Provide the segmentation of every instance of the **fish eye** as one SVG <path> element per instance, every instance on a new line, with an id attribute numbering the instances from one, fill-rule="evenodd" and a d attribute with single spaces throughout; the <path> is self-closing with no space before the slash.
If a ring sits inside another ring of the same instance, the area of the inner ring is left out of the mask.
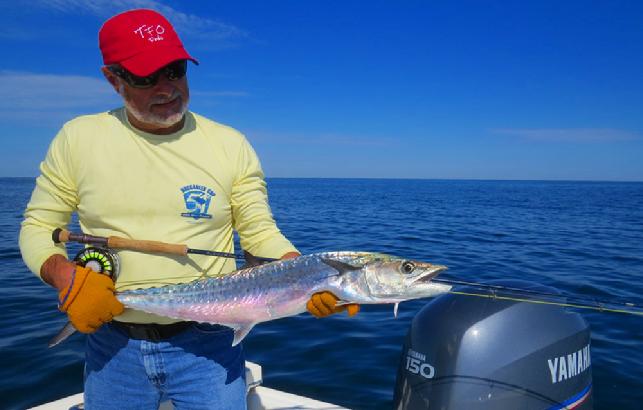
<path id="1" fill-rule="evenodd" d="M 411 262 L 407 261 L 403 263 L 402 262 L 401 269 L 402 273 L 406 274 L 410 274 L 415 268 L 415 265 Z"/>

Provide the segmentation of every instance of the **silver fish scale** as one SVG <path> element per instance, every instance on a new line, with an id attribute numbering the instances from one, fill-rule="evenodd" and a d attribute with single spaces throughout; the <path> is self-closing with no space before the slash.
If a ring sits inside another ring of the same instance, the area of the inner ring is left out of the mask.
<path id="1" fill-rule="evenodd" d="M 329 279 L 337 275 L 337 271 L 323 262 L 322 259 L 330 259 L 353 265 L 359 265 L 376 260 L 391 260 L 389 255 L 358 252 L 325 252 L 271 263 L 233 272 L 223 277 L 203 279 L 184 284 L 170 285 L 159 287 L 124 291 L 118 294 L 118 299 L 128 307 L 165 316 L 181 319 L 217 323 L 235 323 L 248 321 L 257 322 L 298 313 L 305 309 L 305 303 L 314 292 L 322 285 L 328 286 Z"/>

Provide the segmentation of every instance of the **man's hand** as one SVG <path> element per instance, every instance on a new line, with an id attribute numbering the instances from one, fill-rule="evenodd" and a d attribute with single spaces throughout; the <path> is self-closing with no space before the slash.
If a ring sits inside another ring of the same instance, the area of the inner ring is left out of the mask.
<path id="1" fill-rule="evenodd" d="M 88 268 L 77 266 L 68 286 L 59 292 L 60 310 L 68 314 L 69 319 L 77 330 L 83 333 L 93 333 L 102 325 L 123 312 L 124 306 L 116 299 L 114 283 L 109 276 L 95 272 Z"/>
<path id="2" fill-rule="evenodd" d="M 307 303 L 307 310 L 313 315 L 318 318 L 326 317 L 332 314 L 347 311 L 349 316 L 353 316 L 359 312 L 360 308 L 359 304 L 350 304 L 339 306 L 337 306 L 338 299 L 333 293 L 326 291 L 313 294 L 311 298 Z"/>
<path id="3" fill-rule="evenodd" d="M 285 260 L 283 259 L 290 259 L 295 258 L 301 256 L 301 254 L 297 252 L 289 252 L 285 254 L 279 259 Z"/>
<path id="4" fill-rule="evenodd" d="M 114 294 L 114 284 L 108 276 L 94 272 L 87 268 L 80 267 L 66 259 L 63 255 L 56 254 L 49 257 L 42 265 L 40 273 L 44 281 L 58 290 L 59 294 L 60 310 L 68 314 L 69 319 L 77 330 L 84 333 L 91 333 L 95 331 L 104 323 L 111 320 L 113 316 L 119 315 L 123 310 L 123 306 L 116 298 Z"/>
<path id="5" fill-rule="evenodd" d="M 360 308 L 359 304 L 350 304 L 339 306 L 337 306 L 338 298 L 333 293 L 326 291 L 313 294 L 311 298 L 307 303 L 307 308 L 308 312 L 318 318 L 326 317 L 332 314 L 339 313 L 347 311 L 349 317 L 353 316 L 359 312 Z M 300 254 L 296 252 L 289 252 L 281 257 L 281 259 L 288 259 L 300 256 Z"/>
<path id="6" fill-rule="evenodd" d="M 329 292 L 319 292 L 314 294 L 306 304 L 306 308 L 310 314 L 318 318 L 329 316 L 335 313 L 340 313 L 344 311 L 348 311 L 348 316 L 355 316 L 359 310 L 359 305 L 356 303 L 350 303 L 347 305 L 337 306 L 338 297 Z M 302 255 L 296 252 L 289 252 L 280 258 L 282 259 L 288 259 L 295 258 Z"/>

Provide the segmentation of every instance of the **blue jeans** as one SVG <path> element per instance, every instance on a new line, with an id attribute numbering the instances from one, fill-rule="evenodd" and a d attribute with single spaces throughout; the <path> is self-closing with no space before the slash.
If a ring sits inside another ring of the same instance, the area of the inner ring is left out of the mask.
<path id="1" fill-rule="evenodd" d="M 245 362 L 241 344 L 231 348 L 233 333 L 231 329 L 218 325 L 196 324 L 168 339 L 158 342 L 130 339 L 124 331 L 110 324 L 106 324 L 87 338 L 84 397 L 86 410 L 109 409 L 157 409 L 161 401 L 171 400 L 176 409 L 227 409 L 234 410 L 246 408 Z"/>

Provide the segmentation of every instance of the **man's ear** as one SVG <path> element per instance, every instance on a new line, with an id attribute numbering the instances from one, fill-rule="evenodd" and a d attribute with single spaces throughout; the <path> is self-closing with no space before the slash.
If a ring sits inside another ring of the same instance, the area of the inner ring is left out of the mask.
<path id="1" fill-rule="evenodd" d="M 117 76 L 113 73 L 105 66 L 104 65 L 101 69 L 101 70 L 104 76 L 118 94 L 120 94 L 119 91 L 119 82 Z"/>

